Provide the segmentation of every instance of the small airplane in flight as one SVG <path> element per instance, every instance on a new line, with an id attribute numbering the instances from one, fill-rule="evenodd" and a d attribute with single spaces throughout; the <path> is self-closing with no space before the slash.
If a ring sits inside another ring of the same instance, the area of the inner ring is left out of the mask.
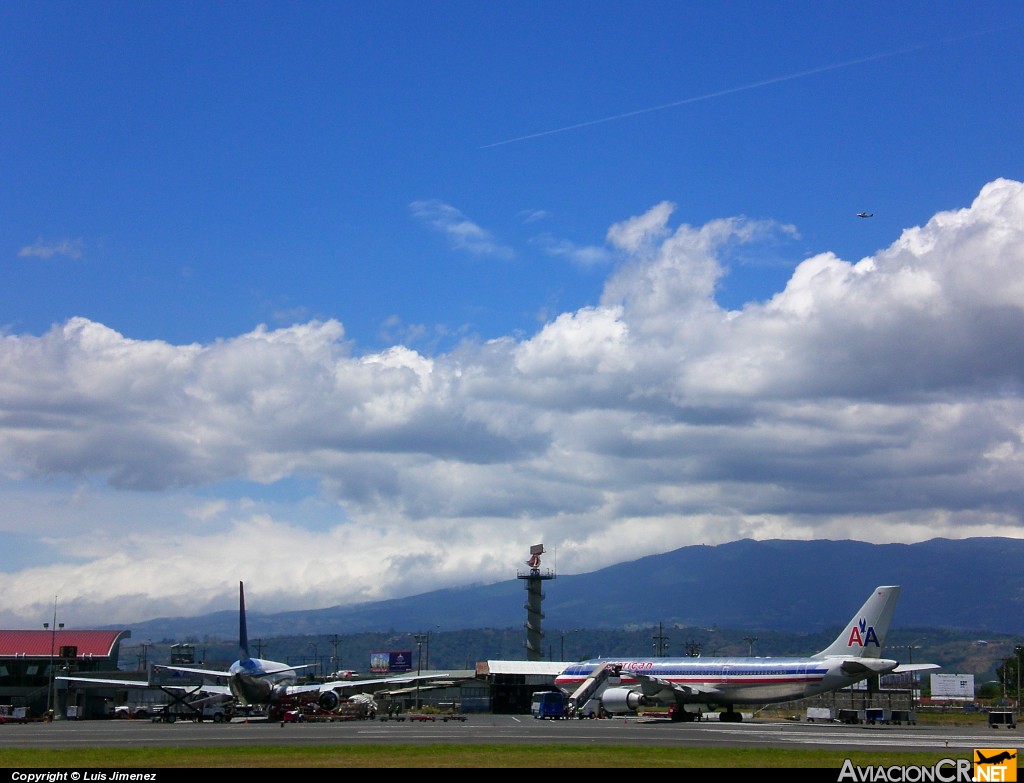
<path id="1" fill-rule="evenodd" d="M 343 701 L 342 691 L 353 688 L 396 683 L 411 683 L 419 679 L 431 679 L 429 675 L 411 675 L 369 679 L 352 679 L 350 672 L 348 678 L 321 682 L 299 683 L 297 671 L 311 667 L 316 664 L 291 665 L 275 661 L 251 657 L 249 653 L 243 583 L 239 581 L 239 659 L 230 665 L 226 671 L 188 666 L 153 664 L 153 671 L 162 670 L 179 674 L 190 674 L 204 678 L 200 685 L 177 685 L 164 680 L 152 685 L 145 681 L 122 679 L 98 678 L 86 676 L 61 676 L 56 679 L 75 682 L 113 685 L 130 688 L 160 687 L 177 701 L 185 701 L 185 694 L 190 699 L 197 694 L 230 696 L 242 707 L 268 707 L 291 698 L 315 700 L 321 710 L 335 711 Z"/>
<path id="2" fill-rule="evenodd" d="M 862 218 L 869 218 L 873 217 L 874 213 L 865 212 L 861 212 L 856 214 L 856 216 Z"/>
<path id="3" fill-rule="evenodd" d="M 835 691 L 876 675 L 940 668 L 935 664 L 900 665 L 898 661 L 882 657 L 882 652 L 901 586 L 878 586 L 832 644 L 810 657 L 705 657 L 610 659 L 593 659 L 568 666 L 555 678 L 555 685 L 570 694 L 570 708 L 593 710 L 595 702 L 609 714 L 634 713 L 640 706 L 669 706 L 672 721 L 691 721 L 720 706 L 726 709 L 718 715 L 721 721 L 740 722 L 743 715 L 734 708 L 739 705 L 757 705 L 795 700 Z"/>

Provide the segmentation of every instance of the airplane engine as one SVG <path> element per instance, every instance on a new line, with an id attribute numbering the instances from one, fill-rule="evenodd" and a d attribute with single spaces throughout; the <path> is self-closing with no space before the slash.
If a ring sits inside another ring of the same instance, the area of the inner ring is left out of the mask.
<path id="1" fill-rule="evenodd" d="M 256 700 L 256 703 L 263 703 L 279 701 L 287 697 L 288 693 L 288 689 L 286 685 L 277 685 L 271 688 L 267 687 L 268 692 L 266 696 Z M 269 682 L 263 684 L 269 686 Z"/>
<path id="2" fill-rule="evenodd" d="M 326 690 L 321 693 L 318 698 L 318 706 L 325 711 L 335 711 L 339 706 L 341 701 L 340 698 L 336 692 L 332 690 Z"/>
<path id="3" fill-rule="evenodd" d="M 618 688 L 610 688 L 604 691 L 601 697 L 601 703 L 606 712 L 619 713 L 634 712 L 638 707 L 649 704 L 642 692 L 628 688 L 620 687 Z"/>

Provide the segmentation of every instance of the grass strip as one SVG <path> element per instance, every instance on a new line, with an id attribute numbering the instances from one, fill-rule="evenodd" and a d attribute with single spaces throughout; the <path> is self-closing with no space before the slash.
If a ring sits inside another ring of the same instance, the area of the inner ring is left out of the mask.
<path id="1" fill-rule="evenodd" d="M 300 747 L 288 746 L 253 746 L 190 748 L 162 748 L 0 749 L 0 767 L 12 768 L 149 769 L 191 768 L 647 768 L 670 767 L 699 768 L 818 768 L 839 770 L 847 758 L 856 766 L 933 766 L 941 759 L 958 757 L 954 752 L 931 752 L 812 750 L 763 748 L 689 748 L 556 745 L 359 745 Z"/>

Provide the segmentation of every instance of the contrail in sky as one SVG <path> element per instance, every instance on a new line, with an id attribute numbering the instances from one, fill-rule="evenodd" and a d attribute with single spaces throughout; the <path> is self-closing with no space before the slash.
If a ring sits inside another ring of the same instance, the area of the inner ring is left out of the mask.
<path id="1" fill-rule="evenodd" d="M 941 41 L 922 44 L 903 49 L 885 53 L 881 53 L 839 63 L 820 67 L 694 97 L 585 122 L 483 145 L 478 149 L 487 149 L 574 130 L 680 106 L 805 77 L 816 74 L 849 67 L 923 49 L 938 44 L 962 39 L 971 36 L 960 36 Z M 980 35 L 991 31 L 986 30 L 972 35 Z"/>

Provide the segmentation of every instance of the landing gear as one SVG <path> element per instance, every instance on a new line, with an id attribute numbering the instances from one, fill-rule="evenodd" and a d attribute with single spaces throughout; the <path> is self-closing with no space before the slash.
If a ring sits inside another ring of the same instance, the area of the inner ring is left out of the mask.
<path id="1" fill-rule="evenodd" d="M 728 710 L 719 713 L 719 722 L 733 722 L 737 723 L 742 722 L 742 713 L 734 711 L 731 706 Z"/>
<path id="2" fill-rule="evenodd" d="M 692 722 L 699 719 L 701 713 L 689 712 L 678 706 L 671 706 L 668 711 L 671 721 L 676 722 Z"/>

